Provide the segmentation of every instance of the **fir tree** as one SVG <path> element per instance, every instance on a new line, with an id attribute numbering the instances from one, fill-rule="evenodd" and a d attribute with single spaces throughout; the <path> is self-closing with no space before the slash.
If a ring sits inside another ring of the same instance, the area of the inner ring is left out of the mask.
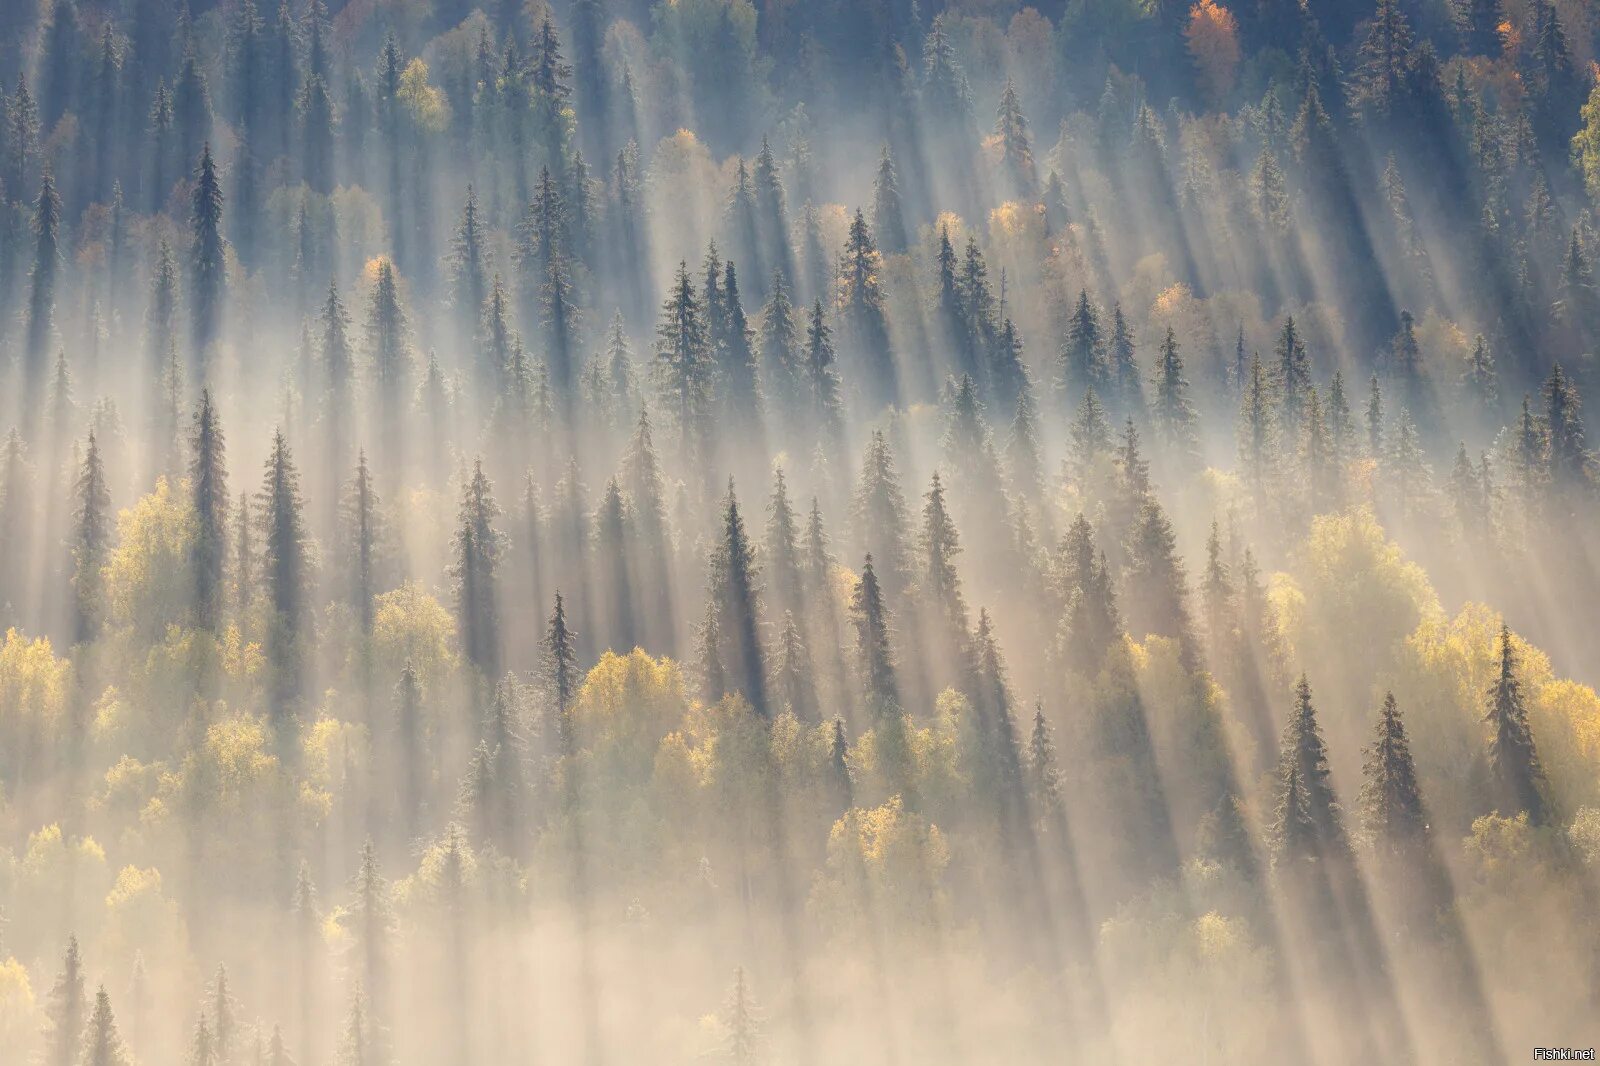
<path id="1" fill-rule="evenodd" d="M 1153 384 L 1155 394 L 1151 413 L 1158 440 L 1169 453 L 1186 461 L 1194 459 L 1198 448 L 1197 422 L 1198 417 L 1189 395 L 1189 385 L 1183 371 L 1183 365 L 1173 329 L 1169 326 L 1163 342 Z"/>
<path id="2" fill-rule="evenodd" d="M 228 511 L 225 460 L 225 440 L 209 389 L 203 389 L 195 415 L 190 443 L 193 457 L 189 469 L 191 500 L 196 522 L 196 532 L 190 549 L 194 588 L 195 621 L 200 628 L 220 633 L 224 593 L 223 578 L 227 544 L 226 526 Z"/>
<path id="3" fill-rule="evenodd" d="M 1103 554 L 1097 550 L 1092 527 L 1080 512 L 1069 529 L 1060 551 L 1057 567 L 1057 586 L 1067 609 L 1062 622 L 1063 658 L 1071 670 L 1088 677 L 1097 675 L 1110 647 L 1121 638 L 1123 626 L 1110 571 Z"/>
<path id="4" fill-rule="evenodd" d="M 1526 813 L 1531 824 L 1544 826 L 1553 816 L 1546 799 L 1547 787 L 1544 772 L 1529 725 L 1521 683 L 1517 673 L 1517 660 L 1508 626 L 1502 625 L 1499 639 L 1497 676 L 1488 691 L 1488 710 L 1485 717 L 1490 727 L 1488 750 L 1490 764 L 1498 785 L 1506 816 Z"/>
<path id="5" fill-rule="evenodd" d="M 763 654 L 759 633 L 759 587 L 753 547 L 748 539 L 731 480 L 723 509 L 722 535 L 710 562 L 710 593 L 717 612 L 717 628 L 720 640 L 719 652 L 730 690 L 739 692 L 758 713 L 769 714 Z"/>
<path id="6" fill-rule="evenodd" d="M 821 441 L 830 442 L 836 439 L 842 428 L 843 412 L 831 330 L 826 321 L 821 300 L 814 303 L 803 355 L 800 374 L 806 425 Z"/>
<path id="7" fill-rule="evenodd" d="M 878 559 L 885 594 L 896 598 L 909 584 L 911 573 L 909 558 L 909 523 L 906 501 L 901 490 L 893 456 L 883 431 L 875 430 L 870 439 L 863 462 L 862 472 L 852 500 L 852 517 L 856 525 L 858 538 L 869 554 Z"/>
<path id="8" fill-rule="evenodd" d="M 851 617 L 856 630 L 859 667 L 866 695 L 875 715 L 898 715 L 900 706 L 899 692 L 890 641 L 888 610 L 869 553 L 851 599 Z"/>
<path id="9" fill-rule="evenodd" d="M 192 196 L 191 229 L 192 234 L 189 295 L 192 318 L 192 343 L 196 382 L 203 385 L 208 379 L 208 370 L 214 347 L 220 337 L 225 279 L 225 254 L 222 233 L 223 194 L 209 144 L 202 151 L 196 171 L 196 183 Z"/>
<path id="10" fill-rule="evenodd" d="M 881 249 L 887 254 L 897 254 L 908 250 L 909 241 L 896 169 L 889 147 L 886 143 L 882 148 L 873 186 L 874 193 L 872 227 L 878 238 Z"/>
<path id="11" fill-rule="evenodd" d="M 266 644 L 269 677 L 268 692 L 281 743 L 287 743 L 282 731 L 293 703 L 303 695 L 303 662 L 311 547 L 305 527 L 299 477 L 282 430 L 277 430 L 256 501 L 262 526 L 262 569 L 270 612 Z"/>
<path id="12" fill-rule="evenodd" d="M 1081 289 L 1076 306 L 1069 318 L 1066 338 L 1060 348 L 1058 386 L 1064 398 L 1069 399 L 1075 395 L 1080 397 L 1090 390 L 1103 390 L 1107 378 L 1099 318 L 1085 291 Z"/>
<path id="13" fill-rule="evenodd" d="M 1279 863 L 1315 858 L 1334 863 L 1351 859 L 1349 842 L 1343 825 L 1341 807 L 1333 790 L 1325 748 L 1307 680 L 1303 675 L 1295 689 L 1295 706 L 1284 732 L 1278 774 L 1279 801 L 1273 833 Z"/>
<path id="14" fill-rule="evenodd" d="M 854 364 L 859 367 L 863 399 L 873 411 L 896 402 L 899 396 L 898 373 L 891 345 L 882 284 L 882 261 L 862 212 L 858 208 L 852 221 L 838 269 L 838 298 L 843 346 Z"/>
<path id="15" fill-rule="evenodd" d="M 1392 693 L 1386 693 L 1380 712 L 1374 740 L 1366 751 L 1360 800 L 1363 826 L 1374 838 L 1380 848 L 1392 858 L 1413 859 L 1420 857 L 1417 849 L 1428 844 L 1428 822 L 1414 763 L 1401 714 Z"/>
<path id="16" fill-rule="evenodd" d="M 573 750 L 573 734 L 570 714 L 581 680 L 577 664 L 575 634 L 568 626 L 562 596 L 558 590 L 543 645 L 545 673 L 549 687 L 552 709 L 556 719 L 556 734 L 561 745 L 559 753 L 568 754 Z"/>
<path id="17" fill-rule="evenodd" d="M 83 963 L 77 937 L 69 936 L 61 967 L 49 992 L 45 1013 L 47 1021 L 45 1059 L 46 1066 L 75 1066 L 89 1011 Z"/>
<path id="18" fill-rule="evenodd" d="M 83 1046 L 77 1060 L 80 1066 L 129 1066 L 130 1060 L 122 1041 L 113 1013 L 109 996 L 103 984 L 97 990 L 94 1005 L 83 1040 Z"/>
<path id="19" fill-rule="evenodd" d="M 346 489 L 343 511 L 347 549 L 347 594 L 362 634 L 371 635 L 373 627 L 375 599 L 379 589 L 380 569 L 379 547 L 382 533 L 378 498 L 363 449 L 359 454 L 356 470 Z"/>
<path id="20" fill-rule="evenodd" d="M 656 380 L 663 404 L 672 415 L 679 436 L 681 460 L 687 465 L 700 455 L 706 431 L 714 367 L 707 324 L 685 262 L 680 262 L 676 279 L 662 308 L 656 346 Z"/>
<path id="21" fill-rule="evenodd" d="M 60 238 L 62 203 L 48 170 L 43 177 L 33 213 L 34 255 L 29 284 L 24 360 L 24 433 L 32 439 L 43 399 L 47 352 L 54 325 L 57 282 L 61 259 Z"/>
<path id="22" fill-rule="evenodd" d="M 74 488 L 75 508 L 73 519 L 72 555 L 74 570 L 72 581 L 74 601 L 73 639 L 75 643 L 90 642 L 98 635 L 105 611 L 101 571 L 109 556 L 112 544 L 111 498 L 96 437 L 92 429 L 88 437 L 86 454 Z"/>
<path id="23" fill-rule="evenodd" d="M 475 461 L 471 477 L 463 487 L 456 532 L 452 544 L 452 576 L 463 650 L 468 662 L 477 669 L 481 678 L 490 679 L 499 676 L 501 658 L 498 599 L 498 570 L 502 552 L 500 535 L 492 525 L 501 512 L 492 495 L 492 490 L 480 459 Z"/>

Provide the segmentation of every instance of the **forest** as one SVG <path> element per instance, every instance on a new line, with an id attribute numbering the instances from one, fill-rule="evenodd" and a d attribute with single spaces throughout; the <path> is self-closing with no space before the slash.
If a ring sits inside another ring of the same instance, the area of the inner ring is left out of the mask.
<path id="1" fill-rule="evenodd" d="M 1600 8 L 1573 0 L 0 0 L 0 1063 L 33 1066 L 1037 1065 L 1070 1062 L 1492 1064 L 1600 1042 L 1600 458 L 1586 436 L 1582 401 L 1600 388 Z"/>

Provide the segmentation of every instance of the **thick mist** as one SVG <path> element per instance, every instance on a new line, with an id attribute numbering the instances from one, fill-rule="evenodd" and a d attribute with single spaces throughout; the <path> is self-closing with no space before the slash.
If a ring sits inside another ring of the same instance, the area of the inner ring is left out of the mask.
<path id="1" fill-rule="evenodd" d="M 1594 15 L 1568 0 L 1235 5 L 909 0 L 13 0 L 0 6 L 0 1061 L 58 1066 L 751 1063 L 1007 1064 L 1088 1061 L 1495 1063 L 1600 1037 L 1600 697 L 1595 696 L 1600 469 L 1583 427 L 1600 335 L 1600 95 Z"/>

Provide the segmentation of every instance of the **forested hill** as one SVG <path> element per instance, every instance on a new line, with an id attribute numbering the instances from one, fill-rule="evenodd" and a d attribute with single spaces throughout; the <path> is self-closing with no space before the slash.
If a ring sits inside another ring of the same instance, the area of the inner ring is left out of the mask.
<path id="1" fill-rule="evenodd" d="M 0 1062 L 49 1066 L 336 1066 L 1120 1062 L 1501 1063 L 1534 1047 L 1594 1046 L 1600 973 L 1600 467 L 1583 428 L 1600 339 L 1600 13 L 1584 0 L 949 0 L 0 0 Z"/>

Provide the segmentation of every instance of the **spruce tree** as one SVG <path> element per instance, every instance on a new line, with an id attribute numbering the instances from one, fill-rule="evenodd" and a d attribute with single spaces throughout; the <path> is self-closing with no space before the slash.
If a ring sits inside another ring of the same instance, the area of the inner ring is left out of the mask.
<path id="1" fill-rule="evenodd" d="M 45 1057 L 46 1066 L 75 1066 L 89 1011 L 83 963 L 77 937 L 69 936 L 61 967 L 49 992 L 45 1012 L 47 1021 Z"/>
<path id="2" fill-rule="evenodd" d="M 559 755 L 572 754 L 574 741 L 571 717 L 571 710 L 582 680 L 578 668 L 576 652 L 576 634 L 568 627 L 562 595 L 558 590 L 543 645 L 544 657 L 544 671 L 549 689 L 552 711 L 556 719 L 556 735 L 560 744 Z"/>
<path id="3" fill-rule="evenodd" d="M 225 440 L 209 389 L 202 389 L 190 439 L 192 458 L 189 470 L 189 482 L 196 529 L 190 550 L 194 589 L 195 622 L 198 627 L 219 634 L 224 602 L 223 576 L 227 547 L 228 498 L 226 485 Z"/>
<path id="4" fill-rule="evenodd" d="M 54 325 L 57 283 L 61 257 L 60 242 L 61 238 L 62 204 L 50 173 L 45 171 L 33 212 L 34 255 L 29 284 L 24 359 L 23 433 L 31 440 L 35 437 L 38 415 L 43 406 L 47 353 Z"/>
<path id="5" fill-rule="evenodd" d="M 191 201 L 191 239 L 189 296 L 192 322 L 193 381 L 202 385 L 207 382 L 213 351 L 221 333 L 222 307 L 226 281 L 224 241 L 222 235 L 223 192 L 208 142 L 203 148 L 196 171 L 196 182 Z"/>
<path id="6" fill-rule="evenodd" d="M 501 513 L 494 499 L 489 481 L 483 470 L 482 459 L 474 461 L 472 476 L 463 487 L 456 530 L 452 543 L 452 577 L 463 651 L 468 661 L 485 681 L 499 676 L 501 656 L 498 601 L 498 569 L 502 553 L 500 533 L 494 529 L 494 521 Z"/>
<path id="7" fill-rule="evenodd" d="M 1103 554 L 1096 549 L 1093 529 L 1081 512 L 1075 519 L 1063 541 L 1056 569 L 1056 585 L 1066 608 L 1062 623 L 1062 650 L 1064 661 L 1070 669 L 1086 677 L 1097 676 L 1107 651 L 1121 638 L 1123 626 L 1110 571 Z"/>
<path id="8" fill-rule="evenodd" d="M 362 633 L 370 636 L 373 628 L 375 601 L 379 588 L 381 562 L 380 547 L 382 532 L 378 498 L 363 449 L 359 454 L 355 474 L 348 483 L 344 499 L 343 518 L 345 528 L 347 597 Z"/>
<path id="9" fill-rule="evenodd" d="M 90 642 L 98 635 L 105 611 L 101 570 L 109 557 L 112 541 L 111 497 L 106 482 L 106 475 L 95 434 L 90 430 L 86 454 L 74 488 L 75 505 L 71 551 L 73 560 L 72 589 L 74 600 L 73 643 Z"/>
<path id="10" fill-rule="evenodd" d="M 1065 404 L 1070 404 L 1075 396 L 1080 398 L 1088 392 L 1104 389 L 1107 377 L 1101 327 L 1098 316 L 1085 290 L 1080 290 L 1077 303 L 1069 318 L 1067 334 L 1058 353 L 1059 365 L 1057 385 Z"/>
<path id="11" fill-rule="evenodd" d="M 877 233 L 880 246 L 885 254 L 896 254 L 906 251 L 910 245 L 895 165 L 889 147 L 886 143 L 881 150 L 879 163 L 874 180 L 873 216 L 872 221 L 873 230 Z"/>
<path id="12" fill-rule="evenodd" d="M 1279 862 L 1315 858 L 1331 863 L 1349 861 L 1351 854 L 1338 800 L 1333 790 L 1326 752 L 1306 678 L 1302 676 L 1295 689 L 1295 705 L 1283 735 L 1278 776 L 1279 801 L 1273 832 Z"/>
<path id="13" fill-rule="evenodd" d="M 680 459 L 687 468 L 701 455 L 709 428 L 707 423 L 714 367 L 710 336 L 702 305 L 696 293 L 685 262 L 680 261 L 676 279 L 662 308 L 655 353 L 657 385 L 665 408 L 669 411 L 679 435 Z"/>
<path id="14" fill-rule="evenodd" d="M 261 488 L 256 497 L 262 529 L 262 569 L 270 613 L 266 641 L 269 701 L 280 744 L 289 745 L 285 730 L 294 703 L 304 694 L 303 679 L 311 557 L 311 545 L 305 527 L 299 477 L 282 429 L 275 431 L 272 447 L 265 466 Z"/>
<path id="15" fill-rule="evenodd" d="M 894 354 L 891 345 L 882 282 L 882 260 L 862 213 L 859 208 L 853 218 L 837 271 L 842 345 L 853 365 L 859 367 L 862 397 L 872 412 L 898 401 L 900 388 Z"/>
<path id="16" fill-rule="evenodd" d="M 1427 847 L 1429 827 L 1415 767 L 1402 717 L 1392 692 L 1385 694 L 1372 744 L 1367 748 L 1360 801 L 1363 826 L 1387 857 L 1402 860 L 1427 858 L 1419 849 Z"/>
<path id="17" fill-rule="evenodd" d="M 1197 414 L 1189 395 L 1189 389 L 1173 328 L 1169 326 L 1162 345 L 1153 383 L 1154 393 L 1151 415 L 1158 440 L 1169 454 L 1186 464 L 1194 460 L 1198 449 Z"/>
<path id="18" fill-rule="evenodd" d="M 759 632 L 759 586 L 753 546 L 749 540 L 730 479 L 723 509 L 721 538 L 710 562 L 710 594 L 716 610 L 720 657 L 730 691 L 738 691 L 759 714 L 770 714 L 764 667 L 764 657 Z"/>
<path id="19" fill-rule="evenodd" d="M 1552 819 L 1552 813 L 1546 797 L 1548 791 L 1544 771 L 1530 728 L 1509 627 L 1502 624 L 1499 640 L 1497 676 L 1488 690 L 1488 708 L 1485 718 L 1491 728 L 1488 749 L 1489 761 L 1498 787 L 1502 813 L 1508 817 L 1525 812 L 1532 825 L 1545 825 Z"/>
<path id="20" fill-rule="evenodd" d="M 850 604 L 852 620 L 856 630 L 859 668 L 869 706 L 877 717 L 899 715 L 900 699 L 890 640 L 889 613 L 872 562 L 872 556 L 868 552 Z"/>
<path id="21" fill-rule="evenodd" d="M 103 984 L 97 990 L 95 1002 L 77 1061 L 80 1066 L 129 1066 L 130 1058 L 123 1044 L 113 1013 L 109 996 Z"/>
<path id="22" fill-rule="evenodd" d="M 909 517 L 893 456 L 883 431 L 874 429 L 865 454 L 860 477 L 852 499 L 852 518 L 856 526 L 857 538 L 868 553 L 877 559 L 885 594 L 897 598 L 910 582 L 912 571 L 909 559 Z"/>
<path id="23" fill-rule="evenodd" d="M 832 444 L 842 432 L 843 411 L 831 329 L 827 324 L 820 299 L 814 303 L 802 361 L 800 390 L 804 398 L 805 424 L 809 432 L 821 442 Z"/>

